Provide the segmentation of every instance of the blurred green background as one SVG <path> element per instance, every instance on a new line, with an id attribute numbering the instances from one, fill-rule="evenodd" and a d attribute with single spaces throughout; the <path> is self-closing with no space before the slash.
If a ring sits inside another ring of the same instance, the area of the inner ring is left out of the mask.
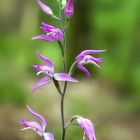
<path id="1" fill-rule="evenodd" d="M 67 38 L 68 46 L 67 52 L 68 58 L 68 65 L 70 66 L 77 54 L 86 49 L 107 49 L 105 53 L 100 55 L 104 60 L 100 70 L 98 70 L 93 66 L 87 66 L 93 77 L 89 81 L 85 78 L 84 74 L 77 70 L 74 76 L 81 82 L 77 84 L 69 84 L 65 105 L 65 110 L 66 120 L 68 120 L 72 115 L 77 114 L 88 117 L 94 122 L 96 134 L 98 140 L 139 140 L 140 136 L 139 129 L 140 131 L 140 0 L 134 0 L 75 0 L 75 13 L 71 20 Z M 44 87 L 43 87 L 34 94 L 30 93 L 32 88 L 39 78 L 35 76 L 36 72 L 32 68 L 32 64 L 41 64 L 40 60 L 36 57 L 35 50 L 39 51 L 54 62 L 56 71 L 62 71 L 61 53 L 57 43 L 49 43 L 42 41 L 31 41 L 31 38 L 41 33 L 39 26 L 41 21 L 57 26 L 57 21 L 54 21 L 45 15 L 40 9 L 35 0 L 0 0 L 0 84 L 0 140 L 27 140 L 25 139 L 37 140 L 41 139 L 37 135 L 31 132 L 18 132 L 22 127 L 20 126 L 19 121 L 21 119 L 32 119 L 26 110 L 26 104 L 32 107 L 31 108 L 45 117 L 48 125 L 46 130 L 54 132 L 55 139 L 60 139 L 61 134 L 60 121 L 60 108 L 59 106 L 60 98 L 56 91 L 52 83 Z M 81 139 L 82 133 L 78 127 L 73 126 L 68 129 L 66 137 L 67 140 L 75 139 Z M 55 0 L 43 0 L 43 2 L 47 3 L 53 10 L 56 14 L 58 11 L 58 6 Z"/>

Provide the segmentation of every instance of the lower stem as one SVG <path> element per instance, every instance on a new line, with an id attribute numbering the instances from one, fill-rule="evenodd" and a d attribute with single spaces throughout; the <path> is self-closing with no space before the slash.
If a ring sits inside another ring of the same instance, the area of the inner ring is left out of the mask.
<path id="1" fill-rule="evenodd" d="M 63 95 L 61 95 L 61 113 L 62 127 L 62 139 L 60 140 L 65 140 L 65 132 L 66 128 L 65 130 L 65 124 L 64 111 L 64 99 L 67 87 L 67 82 L 65 82 L 64 88 Z"/>
<path id="2" fill-rule="evenodd" d="M 64 114 L 64 95 L 62 95 L 61 98 L 61 112 L 62 126 L 62 136 L 61 140 L 64 140 L 65 138 L 65 127 Z"/>

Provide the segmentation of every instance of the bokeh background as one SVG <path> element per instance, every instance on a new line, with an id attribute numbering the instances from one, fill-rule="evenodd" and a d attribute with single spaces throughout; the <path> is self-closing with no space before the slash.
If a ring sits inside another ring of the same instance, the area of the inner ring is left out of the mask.
<path id="1" fill-rule="evenodd" d="M 81 82 L 77 84 L 69 84 L 68 90 L 65 103 L 65 112 L 66 120 L 69 120 L 70 116 L 77 114 L 90 118 L 94 122 L 96 134 L 98 140 L 139 140 L 140 136 L 139 129 L 140 131 L 140 0 L 75 0 L 75 13 L 71 20 L 68 32 L 68 47 L 67 51 L 68 59 L 68 66 L 70 66 L 77 54 L 86 49 L 107 49 L 105 53 L 100 55 L 104 60 L 100 70 L 91 65 L 87 67 L 91 73 L 92 77 L 90 80 L 86 79 L 83 73 L 77 70 L 74 76 Z M 40 138 L 32 132 L 27 131 L 22 133 L 18 131 L 22 128 L 19 123 L 19 120 L 23 119 L 32 120 L 32 118 L 25 108 L 27 103 L 31 108 L 45 117 L 47 121 L 47 130 L 53 132 L 57 140 L 61 138 L 60 115 L 60 108 L 59 106 L 60 98 L 53 84 L 52 83 L 40 89 L 34 94 L 30 93 L 32 88 L 39 79 L 40 78 L 35 76 L 35 72 L 32 68 L 32 64 L 40 64 L 41 62 L 36 56 L 35 51 L 37 50 L 47 57 L 53 60 L 55 64 L 55 71 L 62 71 L 61 53 L 57 43 L 49 43 L 42 41 L 31 41 L 31 38 L 41 33 L 39 26 L 41 21 L 43 21 L 56 26 L 58 25 L 57 21 L 54 21 L 45 15 L 40 9 L 35 0 L 0 0 L 0 140 L 24 140 L 28 139 L 33 140 L 39 140 Z M 68 130 L 66 137 L 67 140 L 75 139 L 81 139 L 82 135 L 82 131 L 76 126 L 71 126 Z M 58 11 L 58 6 L 55 0 L 43 0 L 43 2 L 47 3 L 53 10 L 56 14 Z"/>

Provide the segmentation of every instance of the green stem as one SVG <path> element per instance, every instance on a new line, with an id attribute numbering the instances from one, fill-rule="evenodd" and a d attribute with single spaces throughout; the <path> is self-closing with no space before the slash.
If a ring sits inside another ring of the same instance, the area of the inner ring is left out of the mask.
<path id="1" fill-rule="evenodd" d="M 65 82 L 63 92 L 61 96 L 61 114 L 62 128 L 62 136 L 61 140 L 65 140 L 65 123 L 64 110 L 64 100 L 66 92 L 67 86 L 67 82 Z M 65 45 L 63 49 L 62 53 L 63 51 L 63 60 L 64 68 L 64 72 L 67 73 L 67 69 L 66 58 L 66 49 L 65 50 L 64 48 L 66 48 L 66 44 Z"/>
<path id="2" fill-rule="evenodd" d="M 65 140 L 65 123 L 64 108 L 64 100 L 66 92 L 67 86 L 67 82 L 65 82 L 63 91 L 61 97 L 61 115 L 62 129 L 62 136 L 61 140 Z M 66 58 L 66 35 L 64 32 L 64 41 L 62 45 L 62 42 L 58 41 L 60 42 L 58 42 L 62 52 L 63 62 L 64 68 L 64 72 L 67 73 L 67 69 Z M 63 31 L 64 31 L 64 27 L 63 16 L 62 4 L 62 0 L 60 0 L 60 5 L 59 14 L 60 22 L 62 30 Z"/>
<path id="3" fill-rule="evenodd" d="M 77 64 L 76 60 L 71 66 L 69 72 L 67 73 L 71 76 L 73 73 Z"/>
<path id="4" fill-rule="evenodd" d="M 66 58 L 66 53 L 64 49 L 64 47 L 62 43 L 63 42 L 58 41 L 58 43 L 60 47 L 62 52 L 63 62 L 64 68 L 64 72 L 67 73 Z"/>

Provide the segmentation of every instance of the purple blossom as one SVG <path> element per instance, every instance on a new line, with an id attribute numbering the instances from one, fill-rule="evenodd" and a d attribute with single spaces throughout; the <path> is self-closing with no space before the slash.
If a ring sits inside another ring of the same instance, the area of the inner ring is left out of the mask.
<path id="1" fill-rule="evenodd" d="M 84 133 L 83 140 L 85 136 L 87 136 L 89 140 L 96 140 L 96 138 L 93 124 L 92 123 L 89 119 L 84 118 L 80 116 L 78 116 L 77 119 L 77 121 L 82 130 L 83 130 Z"/>
<path id="2" fill-rule="evenodd" d="M 39 5 L 43 12 L 44 11 L 47 15 L 52 16 L 53 14 L 53 13 L 51 9 L 52 8 L 50 8 L 46 5 L 40 0 L 37 0 L 38 5 Z"/>
<path id="3" fill-rule="evenodd" d="M 21 131 L 30 129 L 34 131 L 42 137 L 43 137 L 44 140 L 54 140 L 53 134 L 51 133 L 45 132 L 46 126 L 46 122 L 44 118 L 40 115 L 35 112 L 28 106 L 27 105 L 28 110 L 31 115 L 37 119 L 38 119 L 38 120 L 40 123 L 32 121 L 29 121 L 23 120 L 20 122 L 24 127 L 25 128 L 21 129 Z"/>
<path id="4" fill-rule="evenodd" d="M 54 42 L 63 40 L 64 36 L 60 29 L 56 28 L 52 26 L 42 22 L 41 24 L 41 28 L 45 34 L 46 35 L 40 35 L 32 38 L 32 40 L 42 40 L 50 42 Z"/>
<path id="5" fill-rule="evenodd" d="M 62 81 L 73 82 L 78 82 L 77 80 L 71 77 L 65 73 L 54 73 L 54 64 L 48 59 L 43 56 L 38 52 L 37 51 L 37 55 L 44 63 L 44 65 L 33 65 L 34 69 L 38 71 L 37 75 L 39 75 L 41 73 L 45 74 L 45 77 L 38 82 L 34 87 L 32 91 L 33 92 L 36 90 L 40 87 L 46 84 L 48 84 L 51 80 L 53 78 L 58 81 Z"/>
<path id="6" fill-rule="evenodd" d="M 74 5 L 73 7 L 74 0 L 68 0 L 68 1 L 64 10 L 64 14 L 66 18 L 71 18 L 74 12 Z"/>
<path id="7" fill-rule="evenodd" d="M 84 72 L 87 77 L 90 78 L 90 74 L 87 69 L 82 65 L 86 64 L 92 64 L 99 68 L 100 68 L 99 64 L 104 61 L 101 59 L 103 58 L 97 58 L 90 55 L 92 54 L 96 54 L 106 51 L 104 50 L 87 50 L 82 52 L 75 58 L 77 63 L 77 67 L 80 71 Z"/>

